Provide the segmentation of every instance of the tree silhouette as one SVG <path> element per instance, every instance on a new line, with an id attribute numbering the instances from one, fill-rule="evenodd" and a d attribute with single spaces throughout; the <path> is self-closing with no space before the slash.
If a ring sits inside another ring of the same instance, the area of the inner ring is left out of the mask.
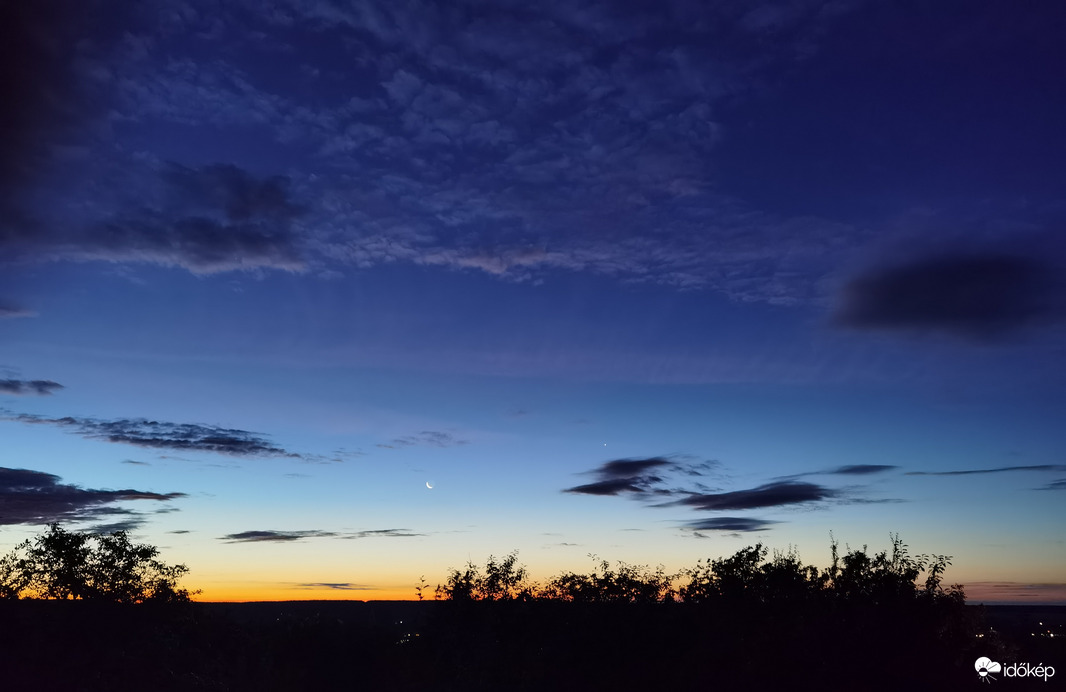
<path id="1" fill-rule="evenodd" d="M 99 600 L 124 603 L 163 602 L 182 602 L 190 600 L 191 592 L 178 586 L 178 581 L 189 571 L 185 565 L 168 565 L 158 560 L 158 548 L 147 544 L 134 544 L 125 530 L 106 535 L 67 531 L 54 522 L 45 533 L 19 544 L 12 552 L 0 559 L 0 597 L 9 599 L 28 598 L 70 600 Z"/>
<path id="2" fill-rule="evenodd" d="M 612 603 L 650 603 L 674 600 L 675 592 L 672 587 L 675 576 L 666 574 L 661 566 L 653 572 L 645 565 L 632 565 L 619 561 L 616 569 L 612 570 L 607 560 L 599 560 L 598 569 L 587 575 L 568 572 L 554 578 L 540 591 L 543 598 L 583 603 L 607 602 Z"/>
<path id="3" fill-rule="evenodd" d="M 444 585 L 437 585 L 436 598 L 447 600 L 553 600 L 583 603 L 613 602 L 647 603 L 664 602 L 750 604 L 788 603 L 792 605 L 818 600 L 877 605 L 900 604 L 918 599 L 965 604 L 962 586 L 942 587 L 944 570 L 951 564 L 949 555 L 912 556 L 898 535 L 890 535 L 892 549 L 871 554 L 866 544 L 860 549 L 849 549 L 841 557 L 836 540 L 831 541 L 832 563 L 826 571 L 803 563 L 794 547 L 785 552 L 777 552 L 767 561 L 768 550 L 760 543 L 746 547 L 727 557 L 699 561 L 695 567 L 667 575 L 661 566 L 654 571 L 645 566 L 619 562 L 613 570 L 610 563 L 591 555 L 599 567 L 588 574 L 565 572 L 540 585 L 529 581 L 526 568 L 517 564 L 517 553 L 512 553 L 502 560 L 489 556 L 484 573 L 470 561 L 463 570 L 451 570 Z M 927 574 L 922 587 L 917 582 L 923 571 Z"/>
<path id="4" fill-rule="evenodd" d="M 825 570 L 803 563 L 795 548 L 771 553 L 761 542 L 721 558 L 702 560 L 694 567 L 677 573 L 597 559 L 591 573 L 564 572 L 542 583 L 527 580 L 513 553 L 503 562 L 490 557 L 484 571 L 471 562 L 462 570 L 451 570 L 445 585 L 438 587 L 437 597 L 459 605 L 433 611 L 420 639 L 421 651 L 452 679 L 479 680 L 478 689 L 555 687 L 562 678 L 571 689 L 705 688 L 712 682 L 724 689 L 768 689 L 797 685 L 797 670 L 810 679 L 862 679 L 864 689 L 905 689 L 919 679 L 933 687 L 952 688 L 962 674 L 971 675 L 975 657 L 1003 650 L 980 632 L 978 610 L 966 607 L 961 586 L 942 587 L 950 555 L 910 555 L 906 545 L 894 534 L 889 549 L 874 553 L 866 547 L 842 550 L 831 540 L 832 564 Z M 907 662 L 878 669 L 876 680 L 871 677 L 876 655 Z M 520 589 L 495 587 L 508 575 L 522 574 Z M 658 665 L 665 661 L 686 661 L 685 665 Z"/>
<path id="5" fill-rule="evenodd" d="M 470 561 L 462 571 L 454 569 L 450 571 L 445 584 L 436 586 L 436 598 L 445 600 L 464 601 L 474 600 L 497 601 L 532 598 L 532 593 L 528 584 L 528 574 L 525 566 L 517 566 L 517 550 L 499 561 L 491 554 L 487 560 L 484 574 Z"/>

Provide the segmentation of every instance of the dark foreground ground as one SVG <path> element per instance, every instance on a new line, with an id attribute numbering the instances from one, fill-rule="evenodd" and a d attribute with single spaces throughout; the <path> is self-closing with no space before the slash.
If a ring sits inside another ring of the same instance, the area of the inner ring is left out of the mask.
<path id="1" fill-rule="evenodd" d="M 981 684 L 973 666 L 976 657 L 1055 666 L 1058 678 L 1049 682 L 998 678 L 999 689 L 1057 689 L 1066 679 L 1066 607 L 966 606 L 964 615 L 945 621 L 918 610 L 865 608 L 785 612 L 748 606 L 734 609 L 665 605 L 580 605 L 564 603 L 304 602 L 121 607 L 89 602 L 18 602 L 0 602 L 0 690 L 464 690 L 724 690 L 753 689 L 956 690 Z"/>

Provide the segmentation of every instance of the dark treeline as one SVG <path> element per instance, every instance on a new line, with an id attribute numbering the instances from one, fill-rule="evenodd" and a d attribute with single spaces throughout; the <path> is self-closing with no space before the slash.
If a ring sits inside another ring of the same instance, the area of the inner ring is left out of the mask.
<path id="1" fill-rule="evenodd" d="M 771 555 L 759 544 L 678 573 L 598 560 L 590 573 L 566 572 L 542 583 L 533 582 L 514 554 L 449 572 L 432 600 L 402 603 L 325 602 L 237 604 L 166 602 L 0 600 L 0 666 L 5 672 L 3 689 L 158 690 L 319 690 L 344 689 L 455 690 L 607 690 L 806 689 L 824 686 L 851 689 L 954 689 L 977 682 L 972 662 L 979 656 L 1008 660 L 1012 651 L 982 628 L 979 609 L 966 606 L 962 587 L 943 585 L 948 556 L 912 557 L 896 537 L 888 551 L 847 550 L 823 570 L 802 563 L 795 551 Z"/>
<path id="2" fill-rule="evenodd" d="M 566 572 L 543 583 L 532 582 L 525 567 L 518 565 L 516 552 L 501 559 L 490 556 L 483 570 L 469 562 L 463 570 L 451 569 L 444 584 L 436 586 L 435 598 L 457 601 L 559 601 L 577 603 L 645 603 L 738 604 L 747 608 L 757 604 L 771 604 L 775 607 L 793 607 L 809 603 L 862 603 L 885 606 L 919 602 L 948 608 L 966 602 L 962 585 L 942 586 L 950 555 L 910 556 L 906 545 L 896 536 L 892 536 L 891 550 L 870 555 L 867 546 L 840 554 L 837 542 L 831 541 L 832 563 L 826 570 L 803 564 L 796 550 L 777 552 L 768 560 L 768 550 L 761 543 L 740 550 L 730 557 L 703 561 L 676 574 L 667 574 L 661 566 L 654 571 L 645 566 L 619 562 L 613 570 L 609 562 L 597 559 L 597 568 L 588 574 Z"/>
<path id="3" fill-rule="evenodd" d="M 866 546 L 841 553 L 832 542 L 832 563 L 825 569 L 803 564 L 795 550 L 771 555 L 761 543 L 673 574 L 643 566 L 599 561 L 590 573 L 565 572 L 542 583 L 531 582 L 514 553 L 501 560 L 490 557 L 483 569 L 473 564 L 451 571 L 435 593 L 449 608 L 441 630 L 430 633 L 447 643 L 426 644 L 429 651 L 444 652 L 434 665 L 456 678 L 478 680 L 485 689 L 506 682 L 529 690 L 549 685 L 561 675 L 576 689 L 702 689 L 721 684 L 726 689 L 807 688 L 818 683 L 844 685 L 850 689 L 931 689 L 971 683 L 976 656 L 1004 654 L 1003 644 L 981 636 L 980 612 L 966 607 L 963 587 L 944 584 L 944 573 L 951 560 L 948 555 L 911 556 L 902 540 L 893 536 L 890 550 L 871 553 Z"/>

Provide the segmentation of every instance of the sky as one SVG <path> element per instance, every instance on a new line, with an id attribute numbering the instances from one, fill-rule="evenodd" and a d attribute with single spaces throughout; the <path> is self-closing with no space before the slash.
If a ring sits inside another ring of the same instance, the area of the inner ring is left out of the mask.
<path id="1" fill-rule="evenodd" d="M 410 599 L 421 575 L 433 587 L 453 568 L 516 551 L 535 579 L 594 568 L 590 555 L 676 571 L 759 542 L 825 568 L 831 544 L 884 550 L 897 532 L 913 554 L 951 554 L 947 581 L 965 584 L 970 601 L 1066 603 L 1066 91 L 1061 88 L 1066 11 L 1058 2 L 939 2 L 908 6 L 886 1 L 695 2 L 243 0 L 43 0 L 0 8 L 0 551 L 56 522 L 96 533 L 124 529 L 192 570 L 184 582 L 205 600 Z"/>

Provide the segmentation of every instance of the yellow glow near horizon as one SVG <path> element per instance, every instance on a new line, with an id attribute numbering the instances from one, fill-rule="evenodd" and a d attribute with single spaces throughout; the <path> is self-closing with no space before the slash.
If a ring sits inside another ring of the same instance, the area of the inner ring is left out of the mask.
<path id="1" fill-rule="evenodd" d="M 198 602 L 234 602 L 334 600 L 373 601 L 417 600 L 413 588 L 349 589 L 322 587 L 299 587 L 291 585 L 265 584 L 215 584 L 202 587 L 202 591 L 192 599 Z M 426 600 L 432 600 L 432 590 L 425 593 Z"/>

